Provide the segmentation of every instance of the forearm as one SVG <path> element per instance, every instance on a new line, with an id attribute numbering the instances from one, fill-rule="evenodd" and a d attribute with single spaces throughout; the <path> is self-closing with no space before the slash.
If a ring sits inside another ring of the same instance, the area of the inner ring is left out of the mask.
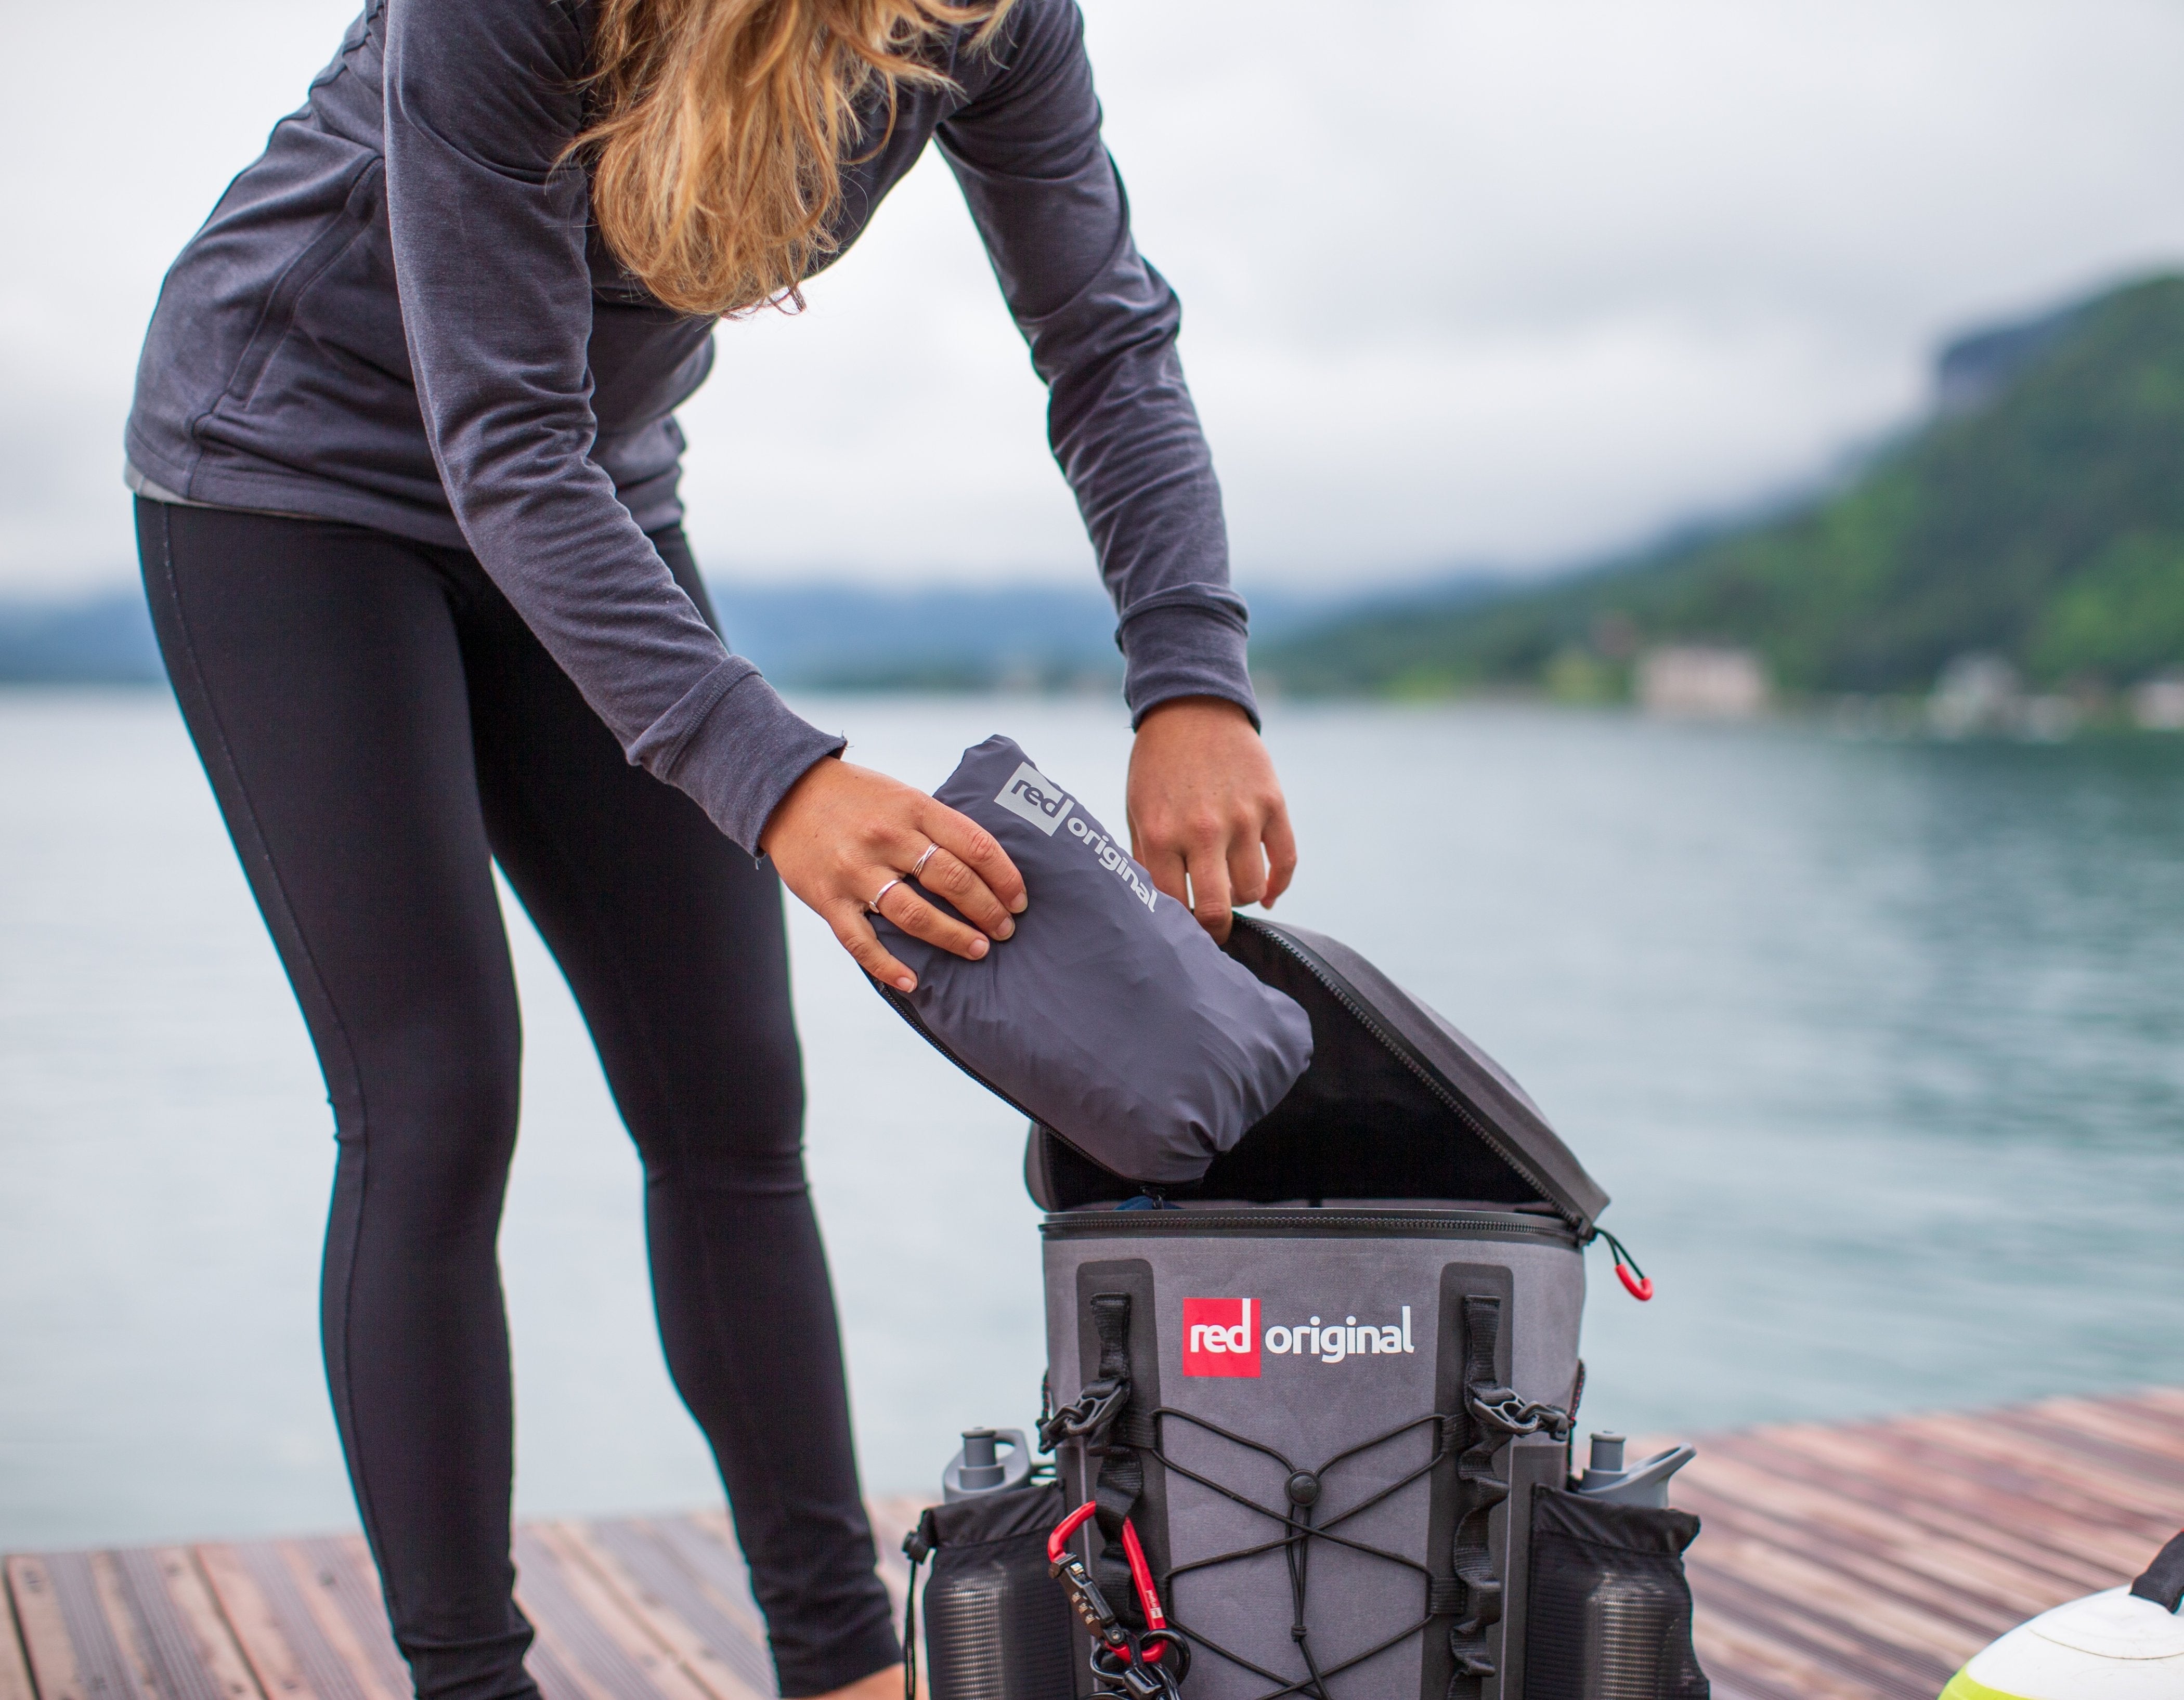
<path id="1" fill-rule="evenodd" d="M 582 33 L 564 13 L 519 0 L 393 0 L 388 14 L 385 115 L 388 218 L 410 360 L 426 434 L 455 518 L 481 564 L 635 762 L 692 795 L 730 838 L 754 851 L 766 817 L 800 775 L 842 743 L 804 724 L 707 624 L 590 457 L 596 436 L 588 350 L 593 306 L 585 177 L 565 156 L 581 119 Z"/>
<path id="2" fill-rule="evenodd" d="M 1105 147 L 1078 13 L 1066 0 L 1028 0 L 1011 13 L 1006 72 L 939 130 L 940 144 L 983 236 L 996 276 L 1050 394 L 1049 431 L 1054 453 L 1074 493 L 1118 616 L 1117 639 L 1128 658 L 1125 692 L 1135 719 L 1156 704 L 1185 696 L 1222 697 L 1256 716 L 1245 658 L 1245 605 L 1230 591 L 1225 525 L 1218 483 L 1176 351 L 1182 309 L 1171 286 L 1134 247 L 1123 186 Z"/>

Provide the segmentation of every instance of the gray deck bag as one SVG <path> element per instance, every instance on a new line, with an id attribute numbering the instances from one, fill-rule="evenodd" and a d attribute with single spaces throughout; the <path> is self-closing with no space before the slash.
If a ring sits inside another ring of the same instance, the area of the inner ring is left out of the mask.
<path id="1" fill-rule="evenodd" d="M 1118 1541 L 1127 1515 L 1146 1546 L 1172 1623 L 1194 1642 L 1186 1700 L 1565 1700 L 1547 1686 L 1528 1688 L 1522 1667 L 1534 1490 L 1561 1488 L 1582 1374 L 1578 1354 L 1585 1244 L 1607 1199 L 1517 1085 L 1463 1036 L 1334 940 L 1240 915 L 1227 953 L 1308 1012 L 1314 1061 L 1285 1099 L 1196 1180 L 1153 1197 L 1045 1127 L 1033 1129 L 1026 1179 L 1043 1208 L 1051 1408 L 1041 1439 L 1056 1449 L 1067 1503 L 1100 1502 L 1084 1551 L 1110 1602 L 1132 1603 Z"/>
<path id="2" fill-rule="evenodd" d="M 1183 904 L 1163 894 L 1078 798 L 1040 772 L 1013 741 L 996 736 L 970 749 L 936 796 L 992 832 L 1023 875 L 1031 902 L 1013 936 L 974 963 L 920 942 L 875 915 L 881 942 L 919 978 L 911 994 L 878 986 L 899 1013 L 954 1062 L 1106 1171 L 1151 1184 L 1190 1183 L 1282 1100 L 1311 1058 L 1311 1024 L 1297 1003 L 1216 947 Z"/>

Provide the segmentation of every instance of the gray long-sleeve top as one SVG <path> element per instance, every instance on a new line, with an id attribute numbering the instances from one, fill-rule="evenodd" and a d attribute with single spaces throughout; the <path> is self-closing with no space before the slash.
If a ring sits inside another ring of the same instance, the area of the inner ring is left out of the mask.
<path id="1" fill-rule="evenodd" d="M 713 322 L 666 309 L 616 261 L 589 219 L 588 178 L 562 157 L 582 125 L 591 9 L 571 0 L 370 0 L 300 110 L 282 121 L 169 272 L 144 348 L 125 445 L 137 481 L 187 501 L 339 519 L 473 553 L 638 764 L 691 794 L 733 840 L 751 849 L 776 803 L 811 764 L 842 747 L 792 713 L 747 660 L 732 655 L 672 580 L 645 534 L 680 519 L 678 407 L 710 369 Z M 1245 605 L 1229 589 L 1220 492 L 1175 351 L 1180 305 L 1131 241 L 1125 195 L 1106 150 L 1075 0 L 1017 0 L 995 43 L 976 51 L 962 31 L 946 47 L 955 91 L 904 89 L 892 133 L 844 169 L 843 250 L 933 136 L 960 181 L 1050 399 L 1050 433 L 1116 603 L 1133 715 L 1180 695 L 1214 695 L 1256 711 L 1245 666 Z"/>

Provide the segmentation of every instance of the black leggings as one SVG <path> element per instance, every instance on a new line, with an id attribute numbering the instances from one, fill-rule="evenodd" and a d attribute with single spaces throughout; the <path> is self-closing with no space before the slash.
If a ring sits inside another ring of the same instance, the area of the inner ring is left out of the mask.
<path id="1" fill-rule="evenodd" d="M 334 1107 L 338 1153 L 321 1286 L 325 1362 L 351 1478 L 398 1641 L 425 1700 L 498 1700 L 535 1692 L 521 1664 L 532 1632 L 510 1597 L 511 1391 L 495 1239 L 516 1131 L 520 1034 L 516 990 L 488 863 L 497 860 L 567 975 L 641 1158 L 655 1310 L 673 1381 L 712 1446 L 767 1623 L 783 1694 L 812 1695 L 863 1678 L 900 1658 L 858 1490 L 832 1290 L 801 1160 L 803 1093 L 777 881 L 723 839 L 690 799 L 627 764 L 613 738 L 470 555 L 343 525 L 138 501 L 139 551 L 162 653 L 230 831 L 308 1023 Z M 680 584 L 712 616 L 680 530 L 655 538 Z"/>

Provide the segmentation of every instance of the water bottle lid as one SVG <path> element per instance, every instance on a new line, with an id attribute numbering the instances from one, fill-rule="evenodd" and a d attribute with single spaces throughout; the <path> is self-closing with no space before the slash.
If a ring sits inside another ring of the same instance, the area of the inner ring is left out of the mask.
<path id="1" fill-rule="evenodd" d="M 1025 1485 L 1029 1477 L 1033 1457 L 1022 1431 L 975 1428 L 962 1431 L 963 1446 L 943 1472 L 943 1497 L 948 1503 Z M 1010 1448 L 1006 1458 L 1000 1453 L 1002 1445 Z"/>

